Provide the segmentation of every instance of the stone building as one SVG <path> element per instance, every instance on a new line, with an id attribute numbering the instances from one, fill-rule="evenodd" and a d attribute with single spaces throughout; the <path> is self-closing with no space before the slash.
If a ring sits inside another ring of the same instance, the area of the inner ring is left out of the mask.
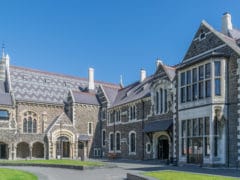
<path id="1" fill-rule="evenodd" d="M 104 156 L 113 154 L 116 157 L 132 159 L 154 159 L 167 160 L 173 157 L 173 114 L 175 113 L 174 109 L 173 100 L 175 92 L 174 77 L 175 79 L 175 68 L 164 65 L 159 59 L 158 59 L 156 72 L 147 78 L 145 69 L 140 71 L 140 80 L 123 88 L 119 89 L 113 102 L 108 102 L 105 104 L 107 111 L 107 116 L 101 119 L 102 125 L 102 148 Z M 105 96 L 103 91 L 101 97 Z"/>
<path id="2" fill-rule="evenodd" d="M 177 91 L 176 95 L 177 99 L 177 111 L 176 132 L 177 138 L 176 147 L 179 163 L 192 163 L 208 165 L 215 165 L 236 166 L 240 159 L 240 143 L 239 96 L 239 84 L 240 46 L 240 31 L 232 27 L 231 14 L 225 13 L 222 18 L 222 31 L 220 32 L 211 27 L 206 21 L 202 21 L 196 33 L 186 54 L 181 63 L 177 68 L 176 73 Z"/>
<path id="3" fill-rule="evenodd" d="M 17 67 L 9 65 L 9 56 L 3 53 L 0 63 L 0 159 L 35 158 L 86 158 L 90 157 L 101 158 L 152 159 L 168 160 L 175 159 L 181 164 L 185 163 L 209 165 L 238 166 L 240 161 L 240 42 L 240 31 L 232 27 L 231 14 L 225 13 L 222 19 L 222 31 L 220 32 L 211 27 L 206 21 L 202 21 L 181 63 L 172 67 L 165 65 L 160 59 L 156 63 L 156 72 L 148 77 L 145 70 L 140 70 L 140 80 L 125 87 L 105 82 L 94 81 L 94 70 L 90 67 L 88 80 L 80 78 Z"/>
<path id="4" fill-rule="evenodd" d="M 98 89 L 103 88 L 115 91 L 119 89 L 118 85 L 107 83 L 94 81 L 94 71 L 91 67 L 89 70 L 89 80 L 85 79 L 45 72 L 24 68 L 17 67 L 9 65 L 9 56 L 3 53 L 0 64 L 0 159 L 35 158 L 85 158 L 94 156 L 93 147 L 98 141 L 101 134 L 99 130 L 99 114 L 101 107 L 96 95 Z"/>

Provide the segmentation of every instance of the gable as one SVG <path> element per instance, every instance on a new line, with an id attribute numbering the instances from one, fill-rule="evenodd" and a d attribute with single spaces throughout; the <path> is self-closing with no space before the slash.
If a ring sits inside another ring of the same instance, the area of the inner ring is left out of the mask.
<path id="1" fill-rule="evenodd" d="M 222 39 L 221 39 L 214 33 L 213 33 L 212 29 L 209 28 L 203 20 L 194 37 L 190 46 L 187 51 L 183 60 L 183 62 L 184 62 L 189 59 L 201 54 L 208 51 L 212 49 L 213 50 L 219 48 L 225 44 Z"/>
<path id="2" fill-rule="evenodd" d="M 170 80 L 167 73 L 166 72 L 164 68 L 164 66 L 161 62 L 158 66 L 158 67 L 154 75 L 155 76 L 159 77 L 158 78 Z"/>

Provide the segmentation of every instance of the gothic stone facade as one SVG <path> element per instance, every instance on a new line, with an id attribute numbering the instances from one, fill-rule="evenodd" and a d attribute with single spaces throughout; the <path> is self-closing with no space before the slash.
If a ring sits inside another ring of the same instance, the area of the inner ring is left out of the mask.
<path id="1" fill-rule="evenodd" d="M 232 27 L 231 18 L 229 13 L 223 15 L 222 32 L 216 30 L 204 21 L 200 25 L 181 63 L 173 67 L 165 65 L 158 59 L 155 73 L 147 78 L 145 70 L 141 70 L 141 79 L 125 87 L 108 83 L 94 81 L 93 69 L 89 68 L 89 80 L 17 67 L 9 66 L 9 56 L 3 53 L 0 65 L 0 159 L 35 158 L 85 158 L 92 157 L 142 159 L 176 160 L 180 163 L 192 163 L 208 165 L 214 165 L 237 166 L 240 161 L 240 94 L 240 31 Z"/>

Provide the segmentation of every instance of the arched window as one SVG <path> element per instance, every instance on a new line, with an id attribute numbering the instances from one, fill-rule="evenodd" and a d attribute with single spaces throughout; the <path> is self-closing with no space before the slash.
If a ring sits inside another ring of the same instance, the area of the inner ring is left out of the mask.
<path id="1" fill-rule="evenodd" d="M 116 151 L 120 151 L 121 149 L 121 141 L 120 143 L 121 139 L 121 135 L 120 132 L 117 132 L 116 135 Z"/>
<path id="2" fill-rule="evenodd" d="M 130 131 L 129 138 L 129 153 L 131 154 L 135 154 L 136 152 L 136 132 L 132 131 L 131 133 Z"/>
<path id="3" fill-rule="evenodd" d="M 23 132 L 26 133 L 37 133 L 37 117 L 36 113 L 29 111 L 24 113 L 23 124 Z"/>

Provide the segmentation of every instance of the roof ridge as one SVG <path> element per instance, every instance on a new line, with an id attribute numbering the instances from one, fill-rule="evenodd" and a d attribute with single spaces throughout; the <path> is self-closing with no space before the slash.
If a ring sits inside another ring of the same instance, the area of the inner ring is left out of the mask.
<path id="1" fill-rule="evenodd" d="M 88 79 L 86 78 L 79 77 L 72 75 L 63 74 L 54 72 L 50 72 L 48 71 L 42 70 L 31 68 L 22 67 L 18 66 L 10 65 L 10 68 L 18 69 L 28 71 L 34 72 L 36 73 L 47 74 L 55 76 L 57 76 L 65 78 L 72 78 L 78 80 L 82 80 L 88 82 Z M 120 86 L 118 85 L 113 83 L 107 82 L 102 81 L 94 80 L 95 83 L 102 84 L 108 87 L 114 87 L 118 88 Z"/>

